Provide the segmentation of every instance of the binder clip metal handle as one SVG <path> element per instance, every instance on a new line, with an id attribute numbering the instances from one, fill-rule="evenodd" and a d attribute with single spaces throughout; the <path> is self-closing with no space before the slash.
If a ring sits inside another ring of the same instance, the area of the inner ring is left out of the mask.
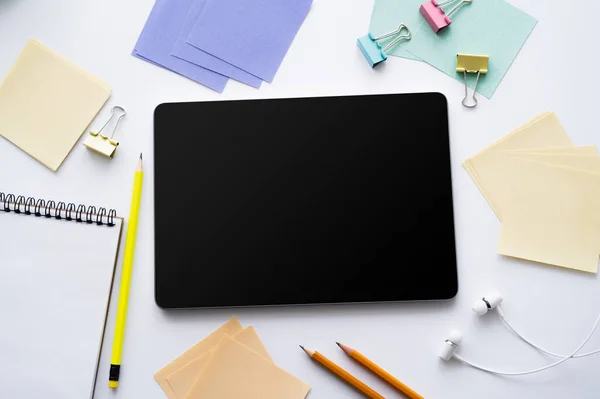
<path id="1" fill-rule="evenodd" d="M 474 0 L 462 0 L 447 13 L 444 12 L 442 6 L 455 2 L 457 0 L 449 0 L 438 3 L 436 0 L 428 0 L 420 6 L 419 10 L 422 15 L 436 34 L 441 30 L 453 23 L 449 17 L 465 4 L 469 4 Z"/>
<path id="2" fill-rule="evenodd" d="M 378 37 L 373 37 L 370 33 L 358 39 L 356 43 L 372 68 L 379 64 L 387 59 L 386 51 L 388 50 L 403 40 L 411 40 L 412 35 L 408 27 L 401 23 L 396 30 L 382 35 Z M 378 42 L 394 36 L 398 36 L 382 49 Z M 401 34 L 404 29 L 408 32 L 405 34 Z"/>
<path id="3" fill-rule="evenodd" d="M 462 105 L 468 108 L 473 108 L 478 105 L 478 101 L 476 97 L 476 91 L 479 79 L 481 74 L 487 74 L 489 63 L 489 56 L 483 55 L 457 54 L 457 61 L 456 70 L 459 74 L 461 72 L 463 73 L 465 88 L 465 96 L 462 101 Z M 477 75 L 473 91 L 472 102 L 468 103 L 467 73 L 477 73 Z"/>
<path id="4" fill-rule="evenodd" d="M 476 90 L 481 71 L 478 71 L 474 88 L 472 98 L 473 102 L 471 104 L 467 104 L 468 98 L 467 73 L 465 69 L 463 72 L 464 77 L 465 89 L 465 95 L 461 103 L 465 107 L 470 108 L 474 108 L 478 105 L 478 101 L 476 97 Z"/>
<path id="5" fill-rule="evenodd" d="M 400 35 L 387 45 L 383 50 L 385 52 L 394 46 L 398 43 L 403 40 L 409 40 L 412 38 L 412 34 L 407 26 L 401 23 L 396 30 L 380 36 L 372 40 L 375 42 L 397 35 Z M 399 34 L 404 30 L 408 31 L 404 36 Z"/>
<path id="6" fill-rule="evenodd" d="M 446 15 L 448 17 L 449 17 L 461 7 L 466 4 L 469 4 L 473 1 L 471 0 L 463 0 L 459 3 L 449 11 Z"/>
<path id="7" fill-rule="evenodd" d="M 126 116 L 126 111 L 121 106 L 116 106 L 112 108 L 112 114 L 110 119 L 104 125 L 99 132 L 90 131 L 90 135 L 83 143 L 86 147 L 112 159 L 114 156 L 119 142 L 113 139 L 117 127 L 122 117 Z"/>

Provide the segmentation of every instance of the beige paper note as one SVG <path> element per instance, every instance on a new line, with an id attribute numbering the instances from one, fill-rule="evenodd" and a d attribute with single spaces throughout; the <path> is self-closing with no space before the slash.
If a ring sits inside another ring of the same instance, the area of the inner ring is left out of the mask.
<path id="1" fill-rule="evenodd" d="M 576 155 L 552 154 L 518 153 L 513 153 L 512 156 L 519 159 L 533 161 L 545 164 L 565 167 L 582 170 L 594 173 L 600 173 L 600 156 L 596 155 L 588 156 Z"/>
<path id="2" fill-rule="evenodd" d="M 28 42 L 16 61 L 0 85 L 0 134 L 34 158 L 55 172 L 110 96 L 111 92 L 108 85 L 49 49 L 34 39 Z"/>
<path id="3" fill-rule="evenodd" d="M 535 149 L 507 150 L 507 151 L 517 153 L 524 153 L 558 155 L 567 155 L 598 156 L 596 145 L 589 145 L 591 146 L 558 147 Z"/>
<path id="4" fill-rule="evenodd" d="M 506 135 L 478 153 L 473 158 L 491 149 L 500 150 L 515 150 L 551 148 L 558 147 L 572 147 L 573 144 L 559 120 L 557 116 L 552 112 L 547 112 L 537 116 L 528 122 Z"/>
<path id="5" fill-rule="evenodd" d="M 154 374 L 155 379 L 161 387 L 169 399 L 179 399 L 172 390 L 167 380 L 167 377 L 190 362 L 207 353 L 227 334 L 232 336 L 242 331 L 242 327 L 238 320 L 234 317 L 222 326 L 171 362 L 165 367 Z"/>
<path id="6" fill-rule="evenodd" d="M 554 113 L 547 112 L 537 116 L 528 122 L 481 151 L 477 154 L 463 162 L 463 166 L 497 215 L 500 220 L 501 218 L 500 213 L 492 199 L 495 196 L 488 191 L 492 189 L 484 183 L 487 178 L 485 167 L 489 168 L 495 160 L 494 154 L 501 151 L 524 149 L 532 149 L 563 147 L 569 147 L 573 145 L 570 139 Z M 494 159 L 487 159 L 494 156 Z"/>
<path id="7" fill-rule="evenodd" d="M 513 189 L 526 190 L 530 185 L 522 180 L 526 176 L 534 178 L 531 174 L 524 174 L 523 168 L 529 165 L 519 160 L 528 160 L 541 162 L 593 172 L 600 172 L 600 156 L 586 157 L 563 155 L 551 155 L 519 154 L 497 151 L 490 151 L 478 160 L 478 167 L 476 171 L 477 179 L 474 179 L 478 187 L 500 220 L 503 221 L 503 214 L 512 195 Z"/>
<path id="8" fill-rule="evenodd" d="M 177 398 L 182 399 L 187 395 L 196 380 L 210 359 L 213 348 L 207 353 L 205 353 L 182 367 L 167 377 L 167 381 L 171 389 Z M 242 344 L 254 351 L 264 358 L 271 362 L 272 360 L 258 335 L 252 326 L 249 326 L 231 338 Z"/>
<path id="9" fill-rule="evenodd" d="M 596 273 L 598 268 L 598 255 L 600 251 L 600 213 L 597 208 L 600 203 L 600 174 L 517 159 L 519 173 L 513 176 L 514 189 L 503 208 L 503 220 L 498 250 L 500 254 L 592 273 Z"/>
<path id="10" fill-rule="evenodd" d="M 219 343 L 213 353 L 209 362 L 194 384 L 186 399 L 213 399 L 217 398 L 246 399 L 304 399 L 308 393 L 309 389 L 308 385 L 275 365 L 255 352 L 231 338 L 226 336 Z"/>

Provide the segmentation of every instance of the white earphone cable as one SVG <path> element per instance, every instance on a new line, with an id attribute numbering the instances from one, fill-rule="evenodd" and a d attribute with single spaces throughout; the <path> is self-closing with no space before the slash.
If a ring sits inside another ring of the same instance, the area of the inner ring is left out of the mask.
<path id="1" fill-rule="evenodd" d="M 561 358 L 570 358 L 562 354 L 558 354 L 544 349 L 534 343 L 529 339 L 525 337 L 514 328 L 509 322 L 506 318 L 502 309 L 499 304 L 496 309 L 499 315 L 502 320 L 510 330 L 525 342 L 536 349 L 549 355 Z M 588 356 L 600 353 L 600 349 L 591 352 L 580 354 L 575 354 L 569 357 L 574 358 L 579 358 Z"/>
<path id="2" fill-rule="evenodd" d="M 539 368 L 521 372 L 507 372 L 490 369 L 468 361 L 458 354 L 454 354 L 454 357 L 460 361 L 474 368 L 487 372 L 494 374 L 501 375 L 514 376 L 531 374 L 546 370 L 553 367 L 558 365 L 568 360 L 576 354 L 587 343 L 594 333 L 600 322 L 600 313 L 594 324 L 592 329 L 585 339 L 572 353 L 565 357 L 553 363 Z"/>

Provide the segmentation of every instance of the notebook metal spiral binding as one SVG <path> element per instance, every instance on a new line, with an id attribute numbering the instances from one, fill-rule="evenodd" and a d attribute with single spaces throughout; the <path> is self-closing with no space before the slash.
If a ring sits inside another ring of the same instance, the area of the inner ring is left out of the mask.
<path id="1" fill-rule="evenodd" d="M 58 220 L 73 221 L 80 223 L 92 224 L 94 223 L 99 226 L 105 225 L 111 227 L 115 225 L 114 220 L 117 212 L 113 209 L 108 210 L 104 207 L 96 208 L 95 206 L 75 205 L 74 203 L 56 202 L 52 200 L 36 199 L 32 197 L 26 197 L 21 195 L 7 194 L 0 192 L 0 211 L 9 212 L 13 212 L 17 214 L 32 215 L 37 217 L 54 218 Z"/>

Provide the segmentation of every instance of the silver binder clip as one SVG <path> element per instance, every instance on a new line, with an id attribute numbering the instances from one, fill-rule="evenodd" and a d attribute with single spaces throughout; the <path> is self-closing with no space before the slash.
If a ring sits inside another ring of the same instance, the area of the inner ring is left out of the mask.
<path id="1" fill-rule="evenodd" d="M 388 50 L 403 40 L 411 40 L 412 35 L 408 27 L 401 23 L 396 30 L 382 35 L 378 37 L 373 37 L 370 33 L 358 39 L 357 42 L 358 46 L 372 68 L 379 64 L 387 59 L 386 51 Z M 396 36 L 394 40 L 393 40 L 382 49 L 378 42 L 379 41 L 392 37 Z M 401 34 L 404 30 L 407 32 L 403 35 Z"/>
<path id="2" fill-rule="evenodd" d="M 119 106 L 112 107 L 112 116 L 101 129 L 98 133 L 90 131 L 90 135 L 83 143 L 86 147 L 112 159 L 114 156 L 119 142 L 113 139 L 117 126 L 121 118 L 125 116 L 126 114 L 125 110 Z"/>

